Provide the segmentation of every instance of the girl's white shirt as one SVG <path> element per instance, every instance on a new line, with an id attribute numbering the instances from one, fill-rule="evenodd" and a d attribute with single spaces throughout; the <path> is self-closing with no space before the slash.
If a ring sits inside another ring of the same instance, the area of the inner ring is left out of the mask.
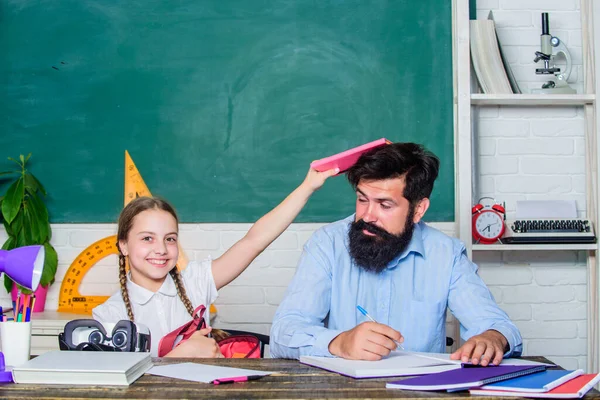
<path id="1" fill-rule="evenodd" d="M 172 277 L 168 275 L 159 290 L 155 293 L 144 288 L 132 282 L 128 273 L 127 284 L 130 301 L 136 323 L 143 324 L 151 331 L 151 355 L 155 358 L 158 354 L 158 344 L 163 336 L 191 320 L 192 318 L 177 294 L 176 287 Z M 208 258 L 199 262 L 193 260 L 181 273 L 182 280 L 188 296 L 194 308 L 202 304 L 207 308 L 204 317 L 209 327 L 209 307 L 217 298 L 218 294 L 211 268 L 212 260 Z M 105 302 L 92 310 L 93 318 L 103 324 L 108 323 L 115 323 L 121 320 L 129 320 L 120 290 Z"/>

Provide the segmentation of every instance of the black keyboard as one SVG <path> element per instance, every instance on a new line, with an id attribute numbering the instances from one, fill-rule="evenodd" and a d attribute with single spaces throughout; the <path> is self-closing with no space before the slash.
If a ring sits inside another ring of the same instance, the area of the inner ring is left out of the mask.
<path id="1" fill-rule="evenodd" d="M 538 219 L 534 220 L 524 219 L 519 220 L 509 220 L 505 222 L 506 226 L 506 231 L 504 237 L 500 240 L 504 243 L 539 244 L 544 243 L 595 243 L 596 239 L 592 223 L 587 219 Z"/>

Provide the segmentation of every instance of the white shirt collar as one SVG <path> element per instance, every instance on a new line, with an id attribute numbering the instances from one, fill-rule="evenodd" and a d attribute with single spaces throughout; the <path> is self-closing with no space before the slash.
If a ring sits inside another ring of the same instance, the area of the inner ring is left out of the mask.
<path id="1" fill-rule="evenodd" d="M 127 275 L 127 287 L 130 301 L 134 302 L 141 305 L 145 304 L 150 301 L 152 297 L 158 293 L 168 296 L 172 297 L 177 296 L 177 292 L 175 284 L 173 278 L 168 273 L 163 283 L 157 292 L 155 293 L 147 289 L 142 287 L 135 283 L 131 279 L 131 275 L 129 272 Z"/>

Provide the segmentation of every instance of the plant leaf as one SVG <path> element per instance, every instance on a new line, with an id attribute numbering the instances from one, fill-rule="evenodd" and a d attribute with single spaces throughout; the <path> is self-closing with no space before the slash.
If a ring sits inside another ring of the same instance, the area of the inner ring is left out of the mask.
<path id="1" fill-rule="evenodd" d="M 26 158 L 24 162 L 25 163 L 29 160 L 32 154 L 33 153 L 29 153 Z"/>
<path id="2" fill-rule="evenodd" d="M 39 235 L 38 238 L 38 243 L 43 243 L 49 240 L 50 228 L 48 220 L 47 211 L 43 203 L 39 199 L 37 195 L 32 195 L 28 196 L 28 204 L 31 216 L 32 216 L 32 221 L 36 226 Z"/>
<path id="3" fill-rule="evenodd" d="M 15 249 L 15 243 L 16 245 L 14 238 L 10 237 L 5 241 L 5 242 L 2 247 L 2 250 L 12 250 L 14 247 Z"/>
<path id="4" fill-rule="evenodd" d="M 24 233 L 25 229 L 21 229 L 17 236 L 16 237 L 16 247 L 20 247 L 29 245 L 30 244 L 27 240 Z"/>
<path id="5" fill-rule="evenodd" d="M 10 236 L 15 237 L 19 235 L 23 228 L 23 214 L 19 213 L 15 218 L 11 224 L 8 224 L 8 228 L 6 228 L 7 232 Z M 6 221 L 5 221 L 4 220 L 5 228 L 7 223 Z"/>
<path id="6" fill-rule="evenodd" d="M 13 283 L 13 282 L 5 273 L 4 275 L 4 285 L 8 293 L 10 293 L 12 289 Z"/>
<path id="7" fill-rule="evenodd" d="M 12 231 L 11 226 L 4 220 L 2 221 L 7 234 L 10 237 L 15 235 Z"/>
<path id="8" fill-rule="evenodd" d="M 23 178 L 21 177 L 10 186 L 7 191 L 2 203 L 2 214 L 5 220 L 10 224 L 18 213 L 21 207 L 23 199 L 24 194 L 23 183 Z"/>
<path id="9" fill-rule="evenodd" d="M 35 188 L 41 192 L 45 196 L 47 195 L 46 191 L 42 184 L 39 181 L 34 175 L 30 173 L 26 173 L 25 178 L 25 184 L 30 187 Z"/>
<path id="10" fill-rule="evenodd" d="M 39 218 L 40 222 L 43 221 L 48 223 L 49 219 L 48 211 L 43 201 L 37 193 L 35 194 L 29 194 L 28 198 L 33 208 L 35 208 L 37 217 Z"/>
<path id="11" fill-rule="evenodd" d="M 9 160 L 14 162 L 21 167 L 23 166 L 15 159 L 11 157 L 8 157 L 8 161 Z M 20 170 L 19 173 L 21 172 Z"/>
<path id="12" fill-rule="evenodd" d="M 2 171 L 4 172 L 0 172 L 0 176 L 5 175 L 20 173 L 20 171 Z"/>
<path id="13" fill-rule="evenodd" d="M 24 205 L 24 223 L 23 227 L 26 239 L 32 244 L 39 244 L 44 243 L 40 237 L 40 224 L 36 217 L 34 209 L 33 209 L 28 201 Z"/>
<path id="14" fill-rule="evenodd" d="M 45 252 L 45 256 L 44 265 L 40 282 L 40 285 L 45 286 L 53 283 L 55 278 L 58 262 L 58 257 L 56 252 L 52 245 L 48 242 L 44 243 Z"/>

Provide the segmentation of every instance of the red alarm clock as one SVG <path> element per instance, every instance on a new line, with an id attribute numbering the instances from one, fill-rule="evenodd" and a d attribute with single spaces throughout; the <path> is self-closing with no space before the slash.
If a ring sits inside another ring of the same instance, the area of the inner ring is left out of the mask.
<path id="1" fill-rule="evenodd" d="M 497 202 L 492 198 L 488 197 L 482 197 L 472 209 L 472 234 L 476 243 L 491 244 L 498 242 L 505 232 L 505 207 Z M 485 199 L 491 199 L 495 203 L 484 205 L 481 201 Z"/>

